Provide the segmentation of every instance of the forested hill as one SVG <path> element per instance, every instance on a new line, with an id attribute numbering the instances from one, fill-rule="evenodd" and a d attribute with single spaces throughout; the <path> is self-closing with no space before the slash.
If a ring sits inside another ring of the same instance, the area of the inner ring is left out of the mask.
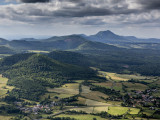
<path id="1" fill-rule="evenodd" d="M 93 61 L 89 60 L 89 58 L 84 55 L 83 55 L 79 53 L 67 51 L 53 51 L 54 52 L 50 52 L 48 55 L 49 57 L 64 63 L 72 64 L 77 65 L 83 66 L 87 66 L 91 65 L 91 62 Z"/>
<path id="2" fill-rule="evenodd" d="M 4 46 L 0 46 L 0 54 L 12 54 L 17 53 L 15 51 L 9 48 Z"/>
<path id="3" fill-rule="evenodd" d="M 17 87 L 11 91 L 13 92 L 10 92 L 10 95 L 16 96 L 18 98 L 24 98 L 32 100 L 38 100 L 40 95 L 44 94 L 46 91 L 46 87 L 53 87 L 62 85 L 63 83 L 70 82 L 74 81 L 74 79 L 90 79 L 94 77 L 96 77 L 96 72 L 91 69 L 87 67 L 83 67 L 75 65 L 70 64 L 66 64 L 50 58 L 47 56 L 39 54 L 20 54 L 9 57 L 7 57 L 1 60 L 0 63 L 1 68 L 1 72 L 5 77 L 9 78 L 8 83 L 8 84 Z"/>

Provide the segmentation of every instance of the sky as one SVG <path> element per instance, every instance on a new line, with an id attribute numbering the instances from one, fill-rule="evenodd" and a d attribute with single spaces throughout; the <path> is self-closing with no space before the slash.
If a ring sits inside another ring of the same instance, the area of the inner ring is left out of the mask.
<path id="1" fill-rule="evenodd" d="M 89 35 L 94 34 L 100 31 L 110 30 L 117 34 L 121 35 L 130 36 L 136 36 L 142 38 L 160 38 L 160 0 L 0 0 L 0 38 L 13 39 L 31 37 L 39 38 L 43 38 L 52 36 L 56 36 L 74 34 L 85 34 Z"/>

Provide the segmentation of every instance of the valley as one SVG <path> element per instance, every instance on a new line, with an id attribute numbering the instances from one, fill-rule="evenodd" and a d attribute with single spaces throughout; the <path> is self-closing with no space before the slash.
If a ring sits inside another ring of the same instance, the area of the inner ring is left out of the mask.
<path id="1" fill-rule="evenodd" d="M 47 120 L 51 119 L 55 120 L 59 118 L 66 117 L 73 118 L 77 120 L 94 120 L 92 119 L 105 120 L 106 118 L 119 119 L 123 118 L 128 119 L 139 119 L 143 118 L 144 120 L 150 118 L 157 118 L 159 114 L 155 114 L 159 109 L 158 105 L 160 105 L 159 101 L 160 89 L 158 88 L 153 88 L 149 84 L 145 84 L 141 81 L 149 81 L 153 80 L 151 84 L 156 86 L 158 81 L 159 84 L 159 78 L 155 77 L 150 77 L 135 75 L 120 74 L 104 72 L 105 71 L 98 71 L 99 76 L 104 75 L 105 79 L 95 80 L 76 80 L 72 83 L 68 83 L 64 84 L 60 87 L 53 88 L 47 87 L 47 92 L 41 96 L 39 102 L 30 101 L 23 99 L 17 101 L 17 100 L 13 103 L 16 108 L 21 110 L 23 115 L 21 119 L 25 119 L 29 120 L 32 119 Z M 1 90 L 6 84 L 6 78 L 1 77 Z M 4 119 L 9 120 L 11 117 L 14 118 L 15 114 L 12 116 L 8 116 L 8 114 L 5 118 L 2 114 L 0 117 L 4 117 Z M 4 94 L 8 96 L 9 94 L 5 92 Z M 9 103 L 3 102 L 4 105 Z M 8 86 L 5 87 L 9 90 Z M 107 90 L 109 92 L 104 92 Z M 120 94 L 117 96 L 116 94 Z M 117 79 L 118 76 L 118 81 Z M 15 113 L 18 114 L 20 113 Z"/>
<path id="2" fill-rule="evenodd" d="M 46 39 L 32 39 L 14 40 L 10 41 L 4 40 L 0 40 L 0 111 L 0 119 L 9 120 L 117 120 L 115 119 L 122 120 L 156 120 L 160 119 L 160 52 L 157 46 L 159 44 L 158 39 L 154 39 L 155 45 L 147 39 L 142 39 L 134 38 L 134 43 L 132 37 L 119 36 L 109 31 L 102 31 L 93 36 L 70 35 L 66 36 L 56 36 Z M 147 46 L 143 46 L 141 42 L 145 40 L 147 41 Z M 110 38 L 114 38 L 111 42 Z M 107 38 L 103 36 L 109 36 Z"/>

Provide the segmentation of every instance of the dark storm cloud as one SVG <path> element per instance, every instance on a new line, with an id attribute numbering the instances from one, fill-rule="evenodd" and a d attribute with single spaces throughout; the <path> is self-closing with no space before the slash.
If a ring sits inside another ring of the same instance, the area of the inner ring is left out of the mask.
<path id="1" fill-rule="evenodd" d="M 21 2 L 28 3 L 39 3 L 37 2 L 42 3 L 49 2 L 51 0 L 20 0 Z"/>
<path id="2" fill-rule="evenodd" d="M 0 18 L 3 18 L 15 21 L 21 21 L 27 23 L 34 23 L 32 24 L 41 23 L 63 23 L 67 21 L 68 23 L 73 24 L 93 25 L 114 24 L 128 24 L 149 23 L 149 25 L 152 21 L 158 23 L 160 18 L 159 5 L 160 4 L 159 0 L 21 0 L 22 4 L 12 5 L 8 5 L 1 7 Z M 27 4 L 29 3 L 37 3 L 35 4 Z M 46 3 L 41 3 L 44 2 Z"/>
<path id="3" fill-rule="evenodd" d="M 145 8 L 143 9 L 160 9 L 160 0 L 138 0 L 136 1 L 140 4 Z"/>

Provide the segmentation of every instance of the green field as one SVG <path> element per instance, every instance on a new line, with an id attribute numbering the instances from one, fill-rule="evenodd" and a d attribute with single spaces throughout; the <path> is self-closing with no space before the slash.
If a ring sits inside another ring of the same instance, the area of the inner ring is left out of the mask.
<path id="1" fill-rule="evenodd" d="M 116 115 L 114 116 L 118 115 L 122 115 L 128 112 L 129 108 L 128 110 L 128 107 L 109 107 L 108 109 L 108 113 L 112 115 Z"/>
<path id="2" fill-rule="evenodd" d="M 0 97 L 6 94 L 8 90 L 12 90 L 14 87 L 13 86 L 9 86 L 7 85 L 8 79 L 1 76 L 3 75 L 0 75 L 0 76 L 0 89 L 1 93 L 0 91 Z"/>
<path id="3" fill-rule="evenodd" d="M 137 83 L 124 82 L 123 84 L 126 86 L 127 86 L 127 90 L 130 90 L 128 91 L 133 90 L 138 90 L 142 91 L 148 88 L 149 87 L 143 84 Z"/>
<path id="4" fill-rule="evenodd" d="M 138 114 L 140 110 L 141 109 L 133 108 L 129 108 L 129 114 Z"/>
<path id="5" fill-rule="evenodd" d="M 45 51 L 35 50 L 28 50 L 28 52 L 35 53 L 49 53 L 49 51 Z"/>
<path id="6" fill-rule="evenodd" d="M 107 120 L 107 119 L 99 117 L 100 116 L 88 115 L 70 115 L 62 114 L 55 117 L 67 117 L 74 118 L 80 120 L 93 120 L 93 118 L 96 118 L 98 120 Z"/>
<path id="7" fill-rule="evenodd" d="M 46 89 L 49 91 L 47 92 L 53 92 L 63 94 L 68 94 L 75 95 L 79 93 L 79 84 L 77 83 L 69 83 L 71 84 L 66 84 L 59 88 L 52 88 L 54 89 L 50 88 Z"/>
<path id="8" fill-rule="evenodd" d="M 12 116 L 6 116 L 0 115 L 0 120 L 9 120 L 14 117 Z"/>

